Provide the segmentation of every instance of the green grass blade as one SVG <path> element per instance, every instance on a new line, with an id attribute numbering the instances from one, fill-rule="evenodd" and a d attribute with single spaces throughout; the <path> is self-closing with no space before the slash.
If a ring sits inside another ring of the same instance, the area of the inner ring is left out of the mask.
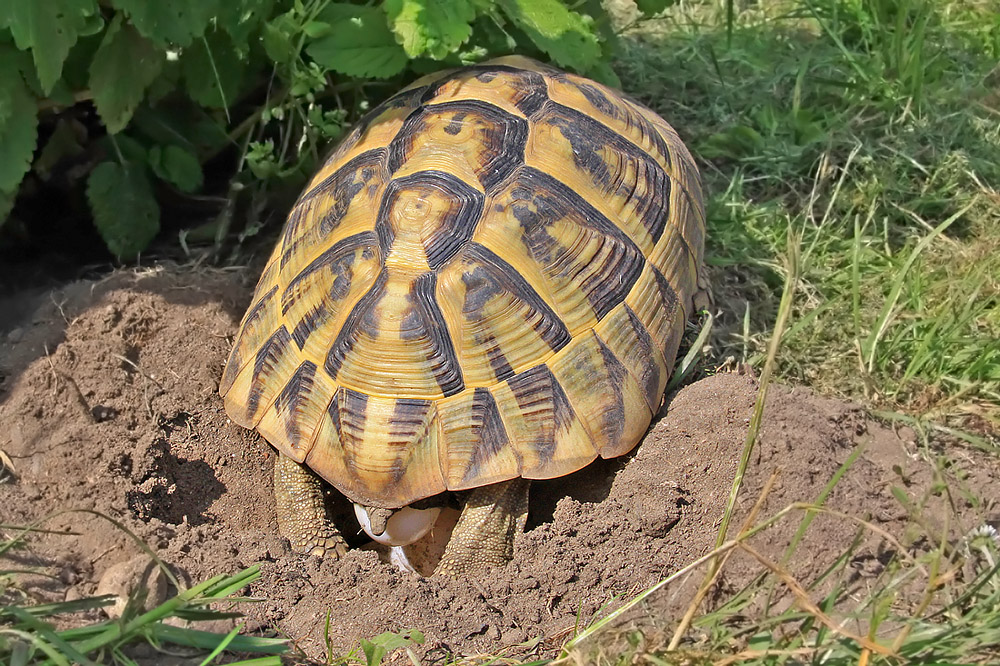
<path id="1" fill-rule="evenodd" d="M 878 344 L 888 328 L 902 291 L 903 285 L 908 272 L 921 254 L 931 243 L 935 239 L 956 221 L 966 214 L 977 202 L 974 200 L 938 225 L 915 246 L 895 275 L 889 294 L 877 319 L 875 327 L 864 344 L 863 348 L 867 357 L 867 369 L 870 374 L 873 369 Z"/>

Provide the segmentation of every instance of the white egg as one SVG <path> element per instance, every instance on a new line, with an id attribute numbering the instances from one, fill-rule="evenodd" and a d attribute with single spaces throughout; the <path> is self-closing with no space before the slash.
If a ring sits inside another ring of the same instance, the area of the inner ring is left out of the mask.
<path id="1" fill-rule="evenodd" d="M 387 521 L 385 532 L 378 534 L 374 534 L 371 527 L 371 521 L 364 507 L 355 502 L 354 507 L 357 519 L 367 534 L 376 542 L 392 546 L 402 546 L 410 544 L 418 540 L 427 534 L 434 525 L 441 511 L 439 507 L 420 510 L 409 507 L 404 507 L 394 512 Z"/>

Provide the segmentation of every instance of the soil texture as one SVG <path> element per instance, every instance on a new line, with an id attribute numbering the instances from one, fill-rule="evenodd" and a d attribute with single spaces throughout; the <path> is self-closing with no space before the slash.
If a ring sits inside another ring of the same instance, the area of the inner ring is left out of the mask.
<path id="1" fill-rule="evenodd" d="M 354 548 L 341 561 L 295 556 L 276 530 L 271 481 L 274 452 L 258 435 L 228 422 L 217 391 L 223 364 L 256 278 L 249 272 L 165 267 L 27 292 L 0 302 L 0 448 L 9 458 L 0 483 L 0 524 L 26 524 L 44 517 L 46 530 L 13 555 L 19 568 L 32 567 L 55 577 L 30 577 L 21 583 L 39 602 L 93 595 L 106 572 L 143 554 L 132 538 L 102 516 L 74 510 L 98 511 L 121 522 L 192 582 L 261 562 L 261 576 L 246 592 L 260 601 L 239 606 L 249 619 L 247 630 L 289 636 L 302 655 L 323 660 L 329 648 L 339 654 L 384 631 L 422 630 L 427 640 L 416 649 L 423 659 L 484 654 L 550 654 L 583 625 L 712 550 L 745 443 L 757 393 L 757 380 L 748 372 L 721 372 L 691 384 L 672 395 L 642 444 L 629 457 L 597 463 L 569 477 L 533 484 L 529 520 L 511 564 L 477 580 L 429 579 L 398 571 L 365 545 L 343 499 L 330 497 Z M 799 389 L 773 384 L 730 532 L 734 535 L 768 484 L 758 521 L 793 503 L 823 500 L 829 509 L 864 519 L 905 541 L 911 513 L 892 492 L 894 487 L 922 507 L 925 524 L 944 524 L 944 503 L 927 494 L 935 475 L 928 451 L 908 428 L 895 429 L 870 418 L 860 407 Z M 949 527 L 957 536 L 987 520 L 992 506 L 977 500 L 997 487 L 1000 471 L 994 456 L 950 447 L 945 471 L 963 485 Z M 786 567 L 798 580 L 811 580 L 841 554 L 859 530 L 856 521 L 822 513 L 815 518 Z M 642 612 L 666 621 L 684 612 L 703 570 L 653 595 Z M 848 586 L 860 587 L 885 564 L 891 543 L 871 537 L 853 551 Z M 756 551 L 772 561 L 780 561 L 804 514 L 795 512 L 752 539 Z M 743 554 L 730 561 L 708 603 L 714 603 L 762 571 L 760 563 Z M 827 496 L 825 489 L 840 469 L 842 476 Z"/>

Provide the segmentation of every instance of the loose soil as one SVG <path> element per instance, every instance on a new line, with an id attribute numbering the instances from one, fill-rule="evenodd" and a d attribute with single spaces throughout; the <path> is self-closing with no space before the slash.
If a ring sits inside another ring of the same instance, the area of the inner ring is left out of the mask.
<path id="1" fill-rule="evenodd" d="M 746 372 L 721 372 L 689 385 L 673 395 L 644 441 L 630 457 L 597 463 L 573 476 L 533 485 L 528 528 L 517 540 L 514 561 L 478 580 L 427 579 L 397 571 L 370 549 L 356 548 L 340 561 L 294 556 L 276 530 L 270 474 L 275 454 L 260 437 L 229 422 L 217 393 L 222 366 L 256 278 L 250 270 L 212 271 L 166 267 L 20 294 L 0 303 L 0 448 L 13 463 L 0 482 L 0 524 L 24 524 L 63 510 L 90 509 L 120 521 L 193 582 L 261 562 L 261 576 L 246 592 L 261 601 L 239 606 L 249 619 L 247 630 L 289 636 L 302 655 L 324 660 L 328 644 L 338 654 L 383 631 L 421 630 L 427 639 L 417 652 L 424 658 L 484 654 L 549 654 L 583 624 L 711 551 L 748 431 L 758 385 Z M 890 490 L 901 489 L 920 510 L 926 530 L 944 525 L 946 503 L 927 494 L 935 471 L 928 459 L 962 492 L 953 492 L 952 537 L 978 526 L 996 509 L 977 500 L 1000 480 L 997 458 L 958 447 L 949 448 L 947 465 L 905 428 L 894 429 L 873 420 L 858 406 L 816 395 L 805 389 L 774 385 L 770 390 L 760 438 L 751 458 L 731 533 L 736 532 L 775 472 L 779 474 L 764 498 L 758 521 L 795 502 L 815 502 L 852 454 L 862 449 L 826 498 L 827 507 L 876 525 L 919 549 L 907 511 Z M 16 555 L 18 568 L 30 566 L 55 576 L 24 578 L 20 583 L 39 602 L 93 595 L 106 571 L 142 554 L 133 539 L 106 519 L 88 512 L 52 514 L 42 525 L 57 534 L 38 534 Z M 849 518 L 819 514 L 786 566 L 799 581 L 810 581 L 847 549 L 859 527 Z M 844 574 L 845 597 L 860 593 L 888 559 L 891 544 L 871 536 L 853 551 Z M 654 595 L 639 613 L 626 616 L 625 622 L 674 619 L 684 611 L 700 576 L 692 576 Z M 803 516 L 797 511 L 751 541 L 762 557 L 780 561 Z M 709 603 L 716 603 L 763 569 L 745 554 L 729 562 Z M 364 546 L 341 498 L 330 499 L 354 546 Z"/>

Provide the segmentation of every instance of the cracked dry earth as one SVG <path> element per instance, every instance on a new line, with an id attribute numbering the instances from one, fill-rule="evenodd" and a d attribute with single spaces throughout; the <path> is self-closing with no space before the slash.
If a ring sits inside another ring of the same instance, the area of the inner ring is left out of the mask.
<path id="1" fill-rule="evenodd" d="M 287 635 L 305 657 L 324 658 L 327 615 L 331 647 L 340 653 L 381 632 L 419 628 L 427 638 L 417 651 L 424 658 L 486 654 L 550 654 L 582 623 L 648 587 L 711 550 L 744 442 L 757 391 L 756 380 L 742 373 L 720 373 L 688 385 L 673 395 L 637 451 L 619 460 L 599 462 L 569 477 L 533 484 L 528 528 L 517 540 L 515 560 L 477 581 L 424 579 L 397 571 L 362 546 L 337 562 L 296 556 L 277 534 L 270 477 L 274 454 L 265 441 L 228 421 L 217 393 L 222 366 L 256 277 L 249 271 L 210 271 L 163 267 L 0 298 L 0 447 L 13 465 L 0 485 L 0 524 L 24 524 L 61 509 L 93 509 L 121 521 L 192 582 L 261 562 L 261 576 L 246 593 L 260 601 L 239 606 L 249 619 L 247 631 Z M 893 485 L 922 498 L 933 478 L 912 430 L 891 428 L 869 418 L 860 407 L 797 388 L 772 385 L 759 444 L 755 448 L 733 526 L 739 526 L 774 471 L 779 473 L 759 516 L 769 516 L 795 501 L 814 501 L 856 448 L 864 448 L 829 496 L 827 506 L 902 535 L 908 514 L 890 492 Z M 141 551 L 124 532 L 92 513 L 62 513 L 44 522 L 54 533 L 36 534 L 16 556 L 18 568 L 34 567 L 55 577 L 27 577 L 21 582 L 37 601 L 55 601 L 92 594 L 109 568 L 134 559 Z M 955 535 L 981 524 L 990 507 L 977 502 L 1000 477 L 995 457 L 950 447 L 948 473 L 968 491 L 952 520 Z M 819 514 L 788 566 L 801 581 L 825 569 L 855 536 L 855 523 Z M 697 575 L 652 596 L 640 612 L 621 621 L 666 622 L 684 611 Z M 884 561 L 887 544 L 871 537 L 855 551 L 844 585 L 860 589 Z M 737 589 L 761 570 L 750 558 L 737 556 L 727 564 L 712 602 Z M 799 524 L 794 517 L 753 538 L 755 549 L 778 560 Z M 354 547 L 363 545 L 345 501 L 330 498 Z M 943 503 L 930 501 L 925 518 L 943 522 Z"/>

